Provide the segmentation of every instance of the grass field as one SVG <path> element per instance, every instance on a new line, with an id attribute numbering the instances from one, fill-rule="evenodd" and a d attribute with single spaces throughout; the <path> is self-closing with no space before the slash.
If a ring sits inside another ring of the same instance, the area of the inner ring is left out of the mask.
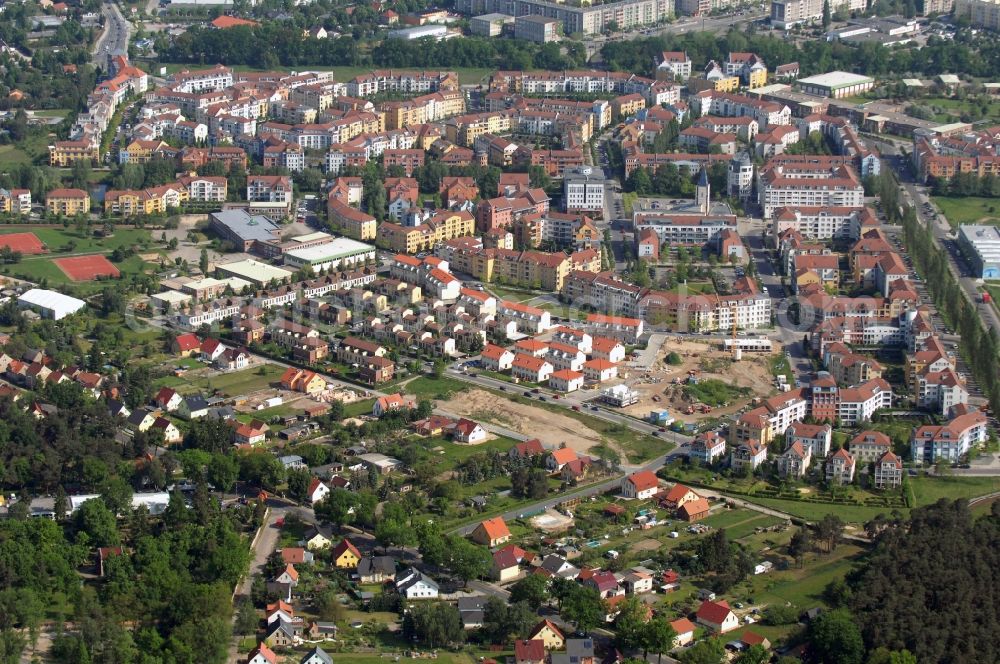
<path id="1" fill-rule="evenodd" d="M 1000 199 L 973 197 L 962 198 L 940 197 L 933 197 L 933 201 L 947 218 L 950 225 L 954 228 L 964 224 L 986 224 L 993 225 L 1000 224 Z"/>
<path id="2" fill-rule="evenodd" d="M 281 366 L 271 364 L 267 364 L 241 371 L 218 375 L 211 377 L 185 375 L 184 377 L 166 376 L 157 381 L 158 386 L 172 387 L 182 394 L 190 394 L 202 392 L 211 393 L 217 391 L 228 396 L 238 396 L 266 388 L 272 383 L 277 382 L 284 370 Z"/>
<path id="3" fill-rule="evenodd" d="M 783 604 L 787 601 L 803 610 L 819 605 L 825 605 L 821 593 L 831 581 L 841 578 L 847 573 L 864 551 L 857 546 L 842 544 L 829 556 L 820 554 L 805 563 L 802 569 L 793 568 L 787 571 L 770 575 L 760 575 L 753 578 L 753 586 L 761 591 L 755 594 L 755 599 L 762 602 Z"/>
<path id="4" fill-rule="evenodd" d="M 498 298 L 515 302 L 523 302 L 535 298 L 536 294 L 529 291 L 508 288 L 497 286 L 491 286 L 487 289 L 494 294 Z"/>
<path id="5" fill-rule="evenodd" d="M 467 388 L 465 384 L 456 380 L 443 376 L 441 378 L 427 377 L 426 376 L 417 378 L 406 383 L 402 390 L 405 394 L 413 396 L 419 399 L 432 399 L 439 398 L 446 399 L 452 393 L 460 391 Z"/>
<path id="6" fill-rule="evenodd" d="M 835 514 L 846 522 L 862 524 L 880 514 L 888 515 L 893 509 L 886 507 L 875 507 L 835 504 L 827 504 L 769 498 L 754 496 L 738 496 L 743 500 L 774 509 L 808 521 L 818 521 L 828 514 Z"/>
<path id="7" fill-rule="evenodd" d="M 30 228 L 26 229 L 13 225 L 0 229 L 0 235 L 10 233 L 24 232 L 28 230 L 33 233 L 47 246 L 50 257 L 62 253 L 96 253 L 113 250 L 119 247 L 125 247 L 142 244 L 151 240 L 150 232 L 142 229 L 117 229 L 111 238 L 95 238 L 89 232 L 79 233 L 73 228 Z"/>
<path id="8" fill-rule="evenodd" d="M 0 162 L 8 165 L 23 164 L 28 164 L 32 163 L 32 158 L 24 149 L 13 144 L 9 144 L 0 146 Z"/>
<path id="9" fill-rule="evenodd" d="M 1000 491 L 1000 477 L 951 476 L 953 477 L 923 477 L 911 478 L 910 482 L 917 502 L 917 506 L 923 506 L 935 503 L 943 497 L 950 500 L 967 499 Z"/>

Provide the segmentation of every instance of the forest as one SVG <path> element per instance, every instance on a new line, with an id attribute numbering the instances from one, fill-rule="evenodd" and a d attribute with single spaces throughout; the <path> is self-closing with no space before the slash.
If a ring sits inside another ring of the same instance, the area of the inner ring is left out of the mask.
<path id="1" fill-rule="evenodd" d="M 909 521 L 886 526 L 878 536 L 876 546 L 866 565 L 848 578 L 844 604 L 852 610 L 868 648 L 906 649 L 920 662 L 937 662 L 943 664 L 968 664 L 1000 661 L 1000 589 L 994 575 L 1000 563 L 1000 503 L 993 503 L 991 514 L 974 519 L 964 501 L 950 502 L 943 500 L 936 504 L 913 510 Z"/>

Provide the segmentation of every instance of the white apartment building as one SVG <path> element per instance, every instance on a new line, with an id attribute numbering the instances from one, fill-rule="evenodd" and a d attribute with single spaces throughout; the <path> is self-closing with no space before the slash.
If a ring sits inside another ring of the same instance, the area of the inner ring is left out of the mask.
<path id="1" fill-rule="evenodd" d="M 583 167 L 564 172 L 563 184 L 565 207 L 567 213 L 580 212 L 599 213 L 603 216 L 605 205 L 606 182 L 604 178 L 594 173 L 591 167 Z"/>
<path id="2" fill-rule="evenodd" d="M 795 164 L 772 163 L 759 174 L 757 186 L 760 204 L 763 209 L 765 219 L 772 219 L 776 210 L 780 208 L 813 207 L 846 207 L 861 208 L 864 204 L 864 188 L 851 166 L 843 165 L 830 167 Z"/>
<path id="3" fill-rule="evenodd" d="M 854 426 L 863 421 L 869 421 L 874 413 L 879 409 L 891 407 L 893 395 L 891 387 L 884 379 L 877 378 L 855 387 L 839 389 L 839 402 L 837 408 L 838 418 L 843 426 Z"/>
<path id="4" fill-rule="evenodd" d="M 706 244 L 714 240 L 721 231 L 727 229 L 737 231 L 736 216 L 730 215 L 708 216 L 699 215 L 640 212 L 634 212 L 633 219 L 635 232 L 639 233 L 648 228 L 654 230 L 659 237 L 661 245 L 666 242 L 672 244 Z"/>

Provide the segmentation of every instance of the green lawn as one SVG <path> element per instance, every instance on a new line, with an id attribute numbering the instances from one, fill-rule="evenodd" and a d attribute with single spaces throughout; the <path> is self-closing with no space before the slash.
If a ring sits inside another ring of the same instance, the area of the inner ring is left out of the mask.
<path id="1" fill-rule="evenodd" d="M 417 378 L 405 384 L 402 390 L 405 394 L 420 399 L 447 399 L 453 393 L 467 389 L 465 384 L 454 379 L 444 376 L 437 378 L 427 376 Z"/>
<path id="2" fill-rule="evenodd" d="M 25 150 L 18 146 L 13 144 L 9 144 L 0 146 L 0 162 L 7 165 L 24 164 L 32 163 L 32 158 Z"/>
<path id="3" fill-rule="evenodd" d="M 772 373 L 776 377 L 782 375 L 784 375 L 789 384 L 794 384 L 794 376 L 788 359 L 783 355 L 775 355 L 770 358 L 769 361 Z"/>
<path id="4" fill-rule="evenodd" d="M 988 224 L 993 225 L 1000 224 L 1000 199 L 973 197 L 960 198 L 944 197 L 933 197 L 933 201 L 947 218 L 950 224 L 954 228 L 964 224 Z"/>
<path id="5" fill-rule="evenodd" d="M 698 282 L 690 281 L 685 284 L 679 284 L 673 288 L 664 292 L 679 293 L 685 289 L 690 294 L 715 294 L 715 288 L 713 282 Z"/>
<path id="6" fill-rule="evenodd" d="M 953 500 L 960 499 L 968 499 L 1000 491 L 1000 477 L 950 476 L 952 477 L 918 477 L 910 479 L 918 507 L 931 504 L 942 498 Z"/>
<path id="7" fill-rule="evenodd" d="M 828 514 L 835 514 L 846 522 L 862 524 L 880 514 L 888 515 L 894 508 L 886 507 L 874 507 L 854 505 L 829 504 L 741 495 L 740 499 L 774 509 L 808 521 L 818 521 Z"/>
<path id="8" fill-rule="evenodd" d="M 491 285 L 487 288 L 491 292 L 498 298 L 514 302 L 525 302 L 534 298 L 537 294 L 525 290 L 508 288 L 504 287 Z"/>
<path id="9" fill-rule="evenodd" d="M 49 256 L 65 253 L 84 254 L 89 253 L 110 252 L 116 248 L 147 244 L 152 240 L 150 232 L 144 229 L 120 228 L 109 238 L 95 238 L 90 231 L 81 233 L 72 227 L 66 228 L 24 228 L 13 225 L 0 229 L 0 234 L 29 232 L 33 233 L 45 244 L 49 251 Z"/>
<path id="10" fill-rule="evenodd" d="M 782 603 L 789 602 L 803 610 L 819 605 L 825 605 L 822 596 L 823 589 L 832 581 L 843 577 L 864 552 L 857 546 L 842 544 L 830 556 L 819 554 L 805 563 L 802 569 L 795 568 L 782 572 L 756 576 L 752 579 L 754 588 L 761 591 L 755 594 L 755 600 L 768 603 Z"/>
<path id="11" fill-rule="evenodd" d="M 229 373 L 212 377 L 192 376 L 175 377 L 171 375 L 162 378 L 157 381 L 158 385 L 171 387 L 184 394 L 191 394 L 201 392 L 217 392 L 230 396 L 237 396 L 266 388 L 272 383 L 276 383 L 284 371 L 281 366 L 270 364 L 266 364 L 259 367 L 255 367 L 241 371 Z"/>
<path id="12" fill-rule="evenodd" d="M 626 192 L 622 194 L 623 207 L 625 215 L 630 218 L 633 213 L 633 207 L 638 197 L 638 194 L 634 192 Z"/>

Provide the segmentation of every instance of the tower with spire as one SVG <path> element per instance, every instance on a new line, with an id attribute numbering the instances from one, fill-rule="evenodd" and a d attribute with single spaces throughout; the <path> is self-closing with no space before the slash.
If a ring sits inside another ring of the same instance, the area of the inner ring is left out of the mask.
<path id="1" fill-rule="evenodd" d="M 700 171 L 696 186 L 696 201 L 699 211 L 703 214 L 708 214 L 710 209 L 710 185 L 707 171 L 703 165 Z"/>

